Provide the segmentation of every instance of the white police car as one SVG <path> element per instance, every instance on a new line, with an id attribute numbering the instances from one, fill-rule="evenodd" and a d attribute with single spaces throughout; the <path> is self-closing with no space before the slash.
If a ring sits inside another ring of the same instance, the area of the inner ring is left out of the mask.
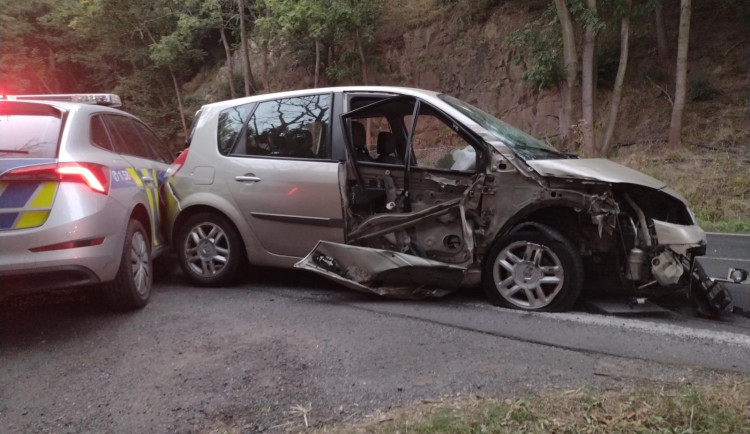
<path id="1" fill-rule="evenodd" d="M 112 108 L 122 105 L 118 96 L 106 94 L 0 96 L 0 290 L 15 288 L 31 289 L 50 289 L 84 285 L 99 284 L 107 300 L 120 310 L 144 307 L 149 298 L 152 284 L 152 259 L 166 246 L 160 232 L 162 196 L 159 191 L 173 155 L 148 127 L 131 114 Z"/>

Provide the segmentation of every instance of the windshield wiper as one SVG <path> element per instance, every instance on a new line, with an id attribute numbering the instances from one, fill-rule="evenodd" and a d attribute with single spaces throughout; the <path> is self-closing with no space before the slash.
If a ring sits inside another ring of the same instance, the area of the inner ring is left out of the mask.
<path id="1" fill-rule="evenodd" d="M 24 150 L 10 149 L 0 149 L 0 152 L 5 153 L 12 153 L 25 154 L 29 154 L 29 151 Z"/>

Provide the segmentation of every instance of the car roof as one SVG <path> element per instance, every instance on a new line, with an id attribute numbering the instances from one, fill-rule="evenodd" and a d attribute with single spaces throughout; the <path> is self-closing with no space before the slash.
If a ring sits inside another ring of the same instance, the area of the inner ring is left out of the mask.
<path id="1" fill-rule="evenodd" d="M 404 87 L 386 86 L 340 86 L 342 87 L 311 88 L 257 95 L 212 103 L 204 105 L 205 108 L 218 108 L 233 107 L 238 105 L 273 99 L 287 98 L 305 95 L 312 93 L 354 92 L 373 93 L 393 93 L 412 96 L 423 97 L 435 97 L 442 93 L 421 89 Z"/>

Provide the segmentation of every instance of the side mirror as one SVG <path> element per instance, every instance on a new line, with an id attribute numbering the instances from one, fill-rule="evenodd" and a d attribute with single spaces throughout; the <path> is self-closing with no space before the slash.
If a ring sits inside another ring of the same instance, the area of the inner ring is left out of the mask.
<path id="1" fill-rule="evenodd" d="M 727 279 L 732 282 L 740 284 L 750 284 L 749 274 L 747 270 L 742 269 L 738 268 L 730 268 L 728 274 Z"/>

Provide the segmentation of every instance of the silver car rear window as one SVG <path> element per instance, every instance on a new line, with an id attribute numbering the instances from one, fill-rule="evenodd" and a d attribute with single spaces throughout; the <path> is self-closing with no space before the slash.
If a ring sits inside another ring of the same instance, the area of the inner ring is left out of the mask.
<path id="1" fill-rule="evenodd" d="M 47 105 L 41 104 L 10 102 L 0 102 L 0 159 L 19 158 L 57 158 L 58 144 L 62 126 L 62 112 L 55 108 Z"/>

